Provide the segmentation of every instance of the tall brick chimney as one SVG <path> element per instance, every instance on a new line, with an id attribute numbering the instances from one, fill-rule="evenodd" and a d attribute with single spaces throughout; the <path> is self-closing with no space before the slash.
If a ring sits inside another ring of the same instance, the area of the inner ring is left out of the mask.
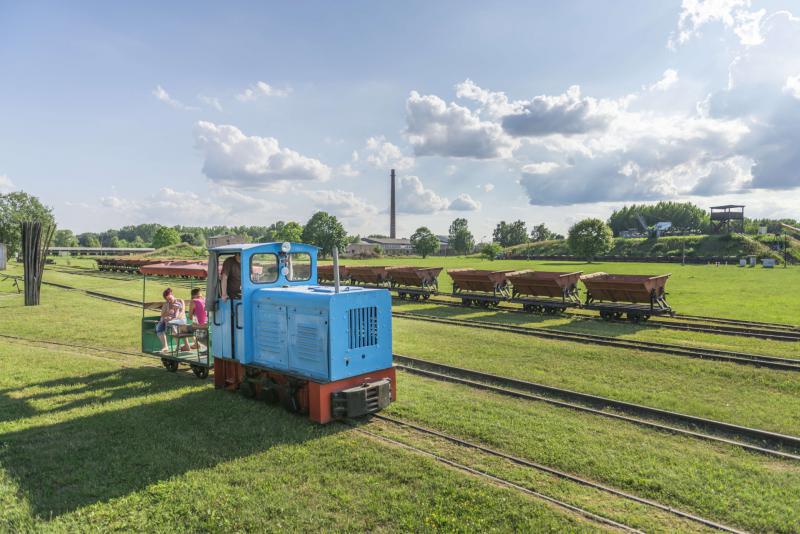
<path id="1" fill-rule="evenodd" d="M 395 189 L 395 170 L 391 168 L 390 178 L 391 176 L 391 185 L 390 208 L 390 238 L 396 238 L 396 212 Z"/>

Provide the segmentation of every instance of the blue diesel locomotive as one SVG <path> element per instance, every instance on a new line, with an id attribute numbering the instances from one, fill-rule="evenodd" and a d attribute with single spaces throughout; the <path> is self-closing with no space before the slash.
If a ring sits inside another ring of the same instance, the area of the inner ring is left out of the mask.
<path id="1" fill-rule="evenodd" d="M 395 371 L 392 364 L 391 296 L 387 290 L 345 286 L 317 286 L 317 248 L 308 244 L 277 243 L 228 245 L 210 249 L 206 300 L 208 309 L 215 387 L 240 391 L 247 396 L 279 401 L 290 410 L 308 414 L 311 419 L 320 423 L 377 412 L 396 398 Z M 241 276 L 241 289 L 224 298 L 219 266 L 228 258 L 233 258 L 224 273 L 234 267 Z"/>

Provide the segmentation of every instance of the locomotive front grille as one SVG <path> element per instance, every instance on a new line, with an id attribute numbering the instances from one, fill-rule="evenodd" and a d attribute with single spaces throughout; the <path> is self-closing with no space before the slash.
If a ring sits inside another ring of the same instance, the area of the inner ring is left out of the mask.
<path id="1" fill-rule="evenodd" d="M 378 345 L 378 316 L 377 307 L 373 306 L 371 307 L 353 308 L 348 311 L 349 349 L 355 349 Z"/>

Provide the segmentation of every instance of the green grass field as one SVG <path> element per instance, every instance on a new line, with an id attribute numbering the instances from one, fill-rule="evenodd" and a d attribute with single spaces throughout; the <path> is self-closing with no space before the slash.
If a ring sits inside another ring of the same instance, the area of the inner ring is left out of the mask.
<path id="1" fill-rule="evenodd" d="M 23 337 L 24 341 L 0 337 L 0 531 L 148 530 L 171 531 L 334 530 L 581 531 L 601 528 L 586 519 L 340 425 L 321 427 L 274 407 L 216 390 L 187 373 L 167 374 L 155 359 L 109 352 L 106 348 L 136 352 L 139 345 L 139 310 L 45 285 L 40 307 L 25 307 L 9 280 L 0 282 L 0 335 Z M 573 411 L 427 380 L 400 372 L 399 399 L 386 412 L 746 530 L 785 532 L 800 531 L 800 464 Z M 800 383 L 794 373 L 476 330 L 395 318 L 394 352 L 789 434 L 800 435 Z M 548 475 L 375 421 L 363 428 L 495 475 L 645 531 L 694 531 L 698 525 Z M 662 340 L 673 331 L 601 323 L 404 303 L 399 308 L 420 313 L 521 324 L 533 328 L 587 330 L 629 338 Z M 83 275 L 47 270 L 48 280 L 140 300 L 141 280 L 127 275 Z M 793 344 L 700 334 L 675 333 L 674 342 L 791 355 Z M 767 293 L 761 285 L 777 272 L 696 266 L 698 277 L 726 272 L 732 277 L 753 277 L 754 293 Z M 150 279 L 146 298 L 157 300 L 166 283 L 188 293 L 189 282 Z M 505 263 L 470 258 L 461 262 L 479 268 L 502 268 Z M 96 350 L 41 344 L 48 341 L 81 344 Z M 796 269 L 779 276 L 796 276 Z"/>

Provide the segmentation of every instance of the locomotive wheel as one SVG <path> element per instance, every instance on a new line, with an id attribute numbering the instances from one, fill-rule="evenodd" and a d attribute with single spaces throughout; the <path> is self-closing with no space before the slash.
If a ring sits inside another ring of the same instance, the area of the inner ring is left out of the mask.
<path id="1" fill-rule="evenodd" d="M 201 366 L 192 364 L 191 368 L 193 372 L 198 379 L 207 379 L 209 372 L 209 368 Z"/>
<path id="2" fill-rule="evenodd" d="M 262 389 L 262 399 L 267 403 L 272 404 L 276 404 L 280 400 L 278 392 L 275 389 L 269 388 L 265 389 Z"/>
<path id="3" fill-rule="evenodd" d="M 254 398 L 256 395 L 256 391 L 255 384 L 249 381 L 244 381 L 239 385 L 239 390 L 242 395 L 247 398 Z"/>

